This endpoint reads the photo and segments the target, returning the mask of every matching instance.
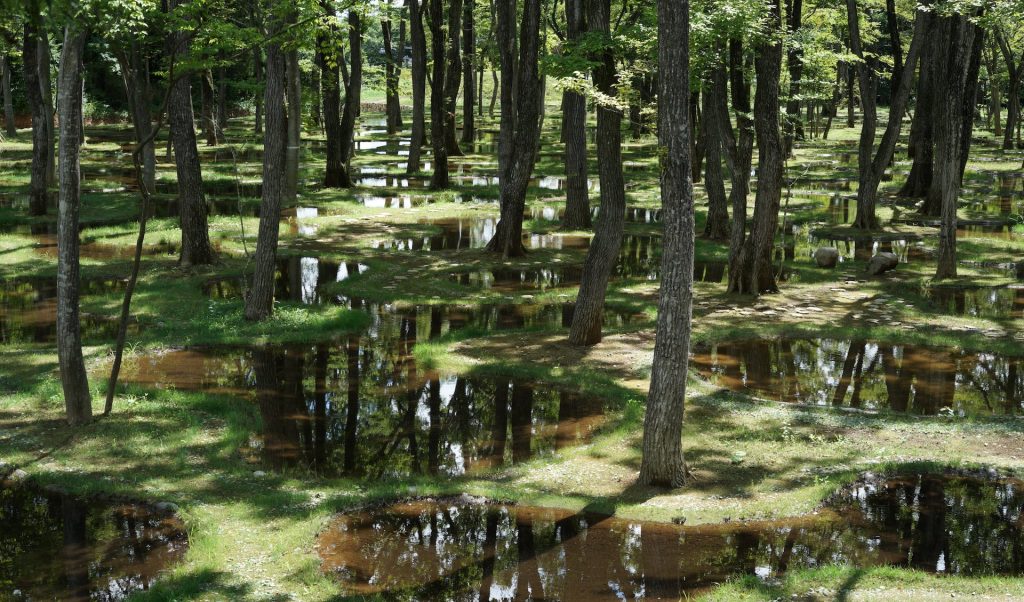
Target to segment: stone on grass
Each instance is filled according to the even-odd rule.
[[[820,247],[814,251],[814,260],[819,267],[826,268],[832,268],[836,266],[839,260],[840,254],[838,249],[834,247]]]
[[[898,258],[894,253],[888,252],[880,252],[871,258],[867,267],[867,273],[871,276],[878,275],[896,268],[898,264]]]

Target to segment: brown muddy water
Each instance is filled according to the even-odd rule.
[[[41,491],[24,485],[0,486],[0,600],[22,600],[115,601],[127,599],[131,594],[149,589],[161,573],[183,557],[188,545],[184,525],[170,513],[143,505],[100,501]]]
[[[1024,358],[1000,354],[865,340],[799,339],[775,339],[722,342],[694,348],[693,366],[713,384],[759,397],[787,402],[878,410],[890,410],[925,415],[1019,415],[1024,413]]]
[[[791,570],[837,564],[855,567],[891,565],[950,575],[1024,575],[1024,482],[968,476],[913,474],[888,478],[870,476],[839,491],[817,514],[775,521],[686,527],[672,524],[629,520],[584,512],[494,503],[468,498],[402,502],[339,516],[320,537],[317,544],[324,570],[338,579],[348,594],[380,594],[389,599],[499,600],[522,599],[575,600],[676,599],[706,591],[731,578],[751,576],[770,582]]]

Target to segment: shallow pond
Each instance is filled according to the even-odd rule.
[[[961,476],[912,475],[890,478],[870,477],[838,492],[818,515],[765,522],[686,527],[546,508],[497,504],[465,498],[403,502],[340,516],[318,539],[323,569],[337,578],[348,593],[458,600],[554,599],[567,600],[677,599],[712,589],[730,577],[753,576],[763,579],[780,577],[790,570],[836,564],[864,567],[887,565],[910,567],[926,572],[962,575],[1024,575],[1024,482]]]
[[[27,600],[57,599],[75,601],[101,600],[110,601],[122,600],[139,591],[149,589],[160,574],[183,556],[188,544],[183,523],[169,514],[143,505],[87,500],[66,495],[42,492],[26,486],[0,487],[0,599]]]
[[[778,339],[723,342],[694,348],[693,366],[713,383],[729,389],[747,392],[756,396],[781,401],[871,409],[883,409],[927,415],[1014,415],[1024,412],[1024,357],[1009,357],[996,353],[982,353],[895,343],[882,343],[866,340],[800,339]]]

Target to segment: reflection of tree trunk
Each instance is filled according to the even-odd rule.
[[[428,447],[428,473],[432,475],[438,474],[440,462],[441,434],[441,403],[440,382],[438,378],[434,378],[429,381],[428,387],[429,391],[429,424]]]
[[[91,600],[89,578],[90,558],[86,548],[87,540],[87,507],[77,502],[69,496],[61,495],[61,504],[63,519],[63,541],[62,556],[66,589],[63,593],[72,599]]]
[[[356,441],[360,403],[360,393],[359,340],[358,336],[351,336],[348,341],[346,348],[346,358],[347,406],[344,443],[344,470],[346,474],[353,474],[356,470]]]
[[[911,551],[912,567],[934,573],[937,569],[939,560],[947,546],[946,504],[943,480],[940,476],[925,475],[921,480],[918,510],[919,517],[914,531]],[[948,556],[944,559],[948,566],[950,560]]]
[[[915,412],[926,415],[935,415],[942,407],[952,407],[954,399],[956,383],[956,373],[952,365],[952,358],[945,352],[926,350],[922,348],[917,351],[928,360],[927,369],[922,373],[917,374],[914,402]]]
[[[533,523],[517,524],[518,576],[518,585],[514,600],[541,600],[545,599],[539,573],[539,567],[536,556],[536,549],[534,539]]]
[[[315,389],[313,437],[309,444],[313,455],[313,465],[314,469],[320,470],[326,467],[327,457],[327,418],[326,414],[328,393],[327,388],[327,376],[329,357],[328,345],[319,343],[316,348],[315,373]]]
[[[534,400],[532,387],[525,386],[520,384],[513,384],[510,416],[512,429],[513,463],[517,463],[529,460],[532,454],[532,413]]]
[[[640,537],[640,552],[644,568],[643,575],[643,590],[646,598],[660,600],[679,599],[682,588],[680,565],[681,559],[680,539],[681,531],[671,528],[652,525],[641,528]],[[708,143],[713,143],[709,138]]]
[[[501,466],[504,462],[508,425],[508,396],[510,383],[506,380],[500,378],[496,383],[494,403],[494,421],[492,427],[490,450],[488,454],[490,465]]]
[[[912,375],[897,363],[896,353],[898,348],[892,345],[887,352],[879,351],[883,354],[882,361],[889,406],[892,410],[904,412],[908,410],[911,389]]]
[[[480,602],[487,602],[491,599],[490,592],[494,579],[494,573],[497,551],[497,546],[496,541],[499,516],[497,512],[491,511],[486,512],[486,528],[485,537],[483,545],[483,559],[481,563],[481,567],[482,575],[478,598]]]
[[[855,369],[860,359],[864,352],[865,344],[864,340],[853,340],[847,351],[843,365],[841,377],[834,393],[832,404],[835,406],[839,406],[843,405],[850,384],[852,380]]]

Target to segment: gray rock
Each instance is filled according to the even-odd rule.
[[[160,511],[174,513],[179,513],[179,508],[176,504],[169,502],[159,502],[154,505],[154,508]]]
[[[821,247],[816,249],[813,256],[816,263],[819,267],[826,268],[834,268],[838,263],[840,256],[839,250],[834,247]]]
[[[898,259],[896,255],[890,252],[880,252],[871,258],[868,264],[867,269],[868,275],[875,276],[896,268],[898,264]]]
[[[265,477],[266,476],[266,472],[261,470],[257,470],[253,472],[253,476],[259,478]]]

